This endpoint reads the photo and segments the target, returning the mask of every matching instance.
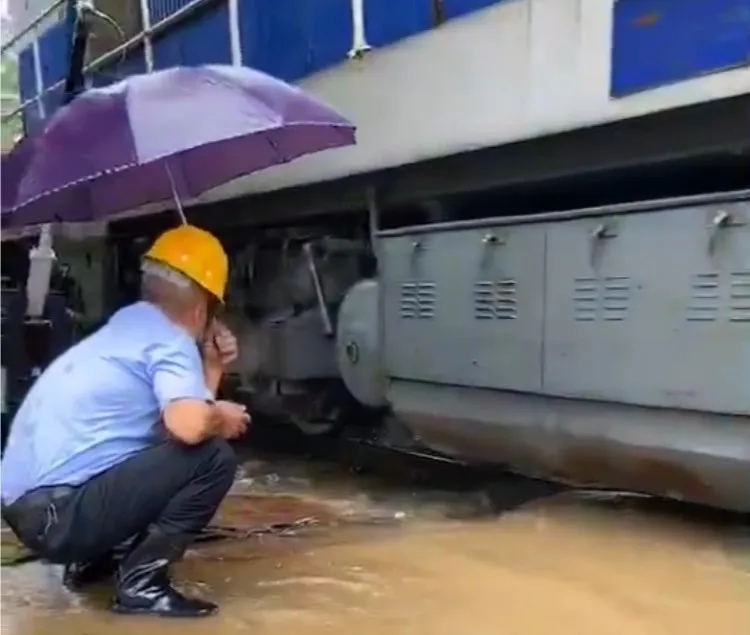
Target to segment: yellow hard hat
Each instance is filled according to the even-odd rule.
[[[182,225],[166,231],[158,237],[144,257],[151,260],[162,263],[185,275],[220,301],[223,302],[228,275],[228,257],[219,240],[210,233],[192,225]]]

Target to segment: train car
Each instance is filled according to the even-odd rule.
[[[91,86],[178,64],[230,63],[250,65],[302,86],[349,116],[359,127],[358,143],[238,179],[188,203],[187,217],[221,235],[233,262],[227,317],[241,338],[232,391],[259,415],[292,422],[307,434],[331,434],[353,419],[381,427],[381,439],[570,483],[631,490],[750,512],[750,188],[750,1],[742,0],[433,0],[287,0],[270,3],[246,0],[97,2],[121,24],[125,46],[102,25],[87,73]],[[59,10],[46,7],[9,43],[19,51],[21,102],[26,128],[31,132],[59,105],[69,36]],[[167,212],[110,223],[102,267],[107,311],[135,297],[139,253],[175,216]]]

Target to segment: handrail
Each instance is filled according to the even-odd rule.
[[[120,57],[135,47],[147,38],[156,35],[187,18],[198,9],[217,0],[193,0],[181,8],[150,27],[143,30],[122,44],[102,55],[87,65],[84,69],[84,73],[99,69],[111,61]],[[15,116],[50,92],[63,86],[66,80],[62,79],[46,89],[35,97],[22,103],[12,111],[3,115],[0,121],[4,122]]]
[[[54,2],[45,9],[27,25],[0,47],[0,54],[4,55],[12,47],[26,34],[37,26],[57,9],[67,1],[65,0],[54,0]]]

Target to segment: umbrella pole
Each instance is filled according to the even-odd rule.
[[[178,193],[175,182],[168,164],[165,163],[165,167],[170,184],[172,194],[180,220],[183,225],[187,225],[188,223],[184,211],[181,200]]]

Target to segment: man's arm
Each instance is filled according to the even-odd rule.
[[[216,397],[225,368],[238,357],[238,344],[236,338],[224,324],[217,320],[213,320],[202,346],[202,350],[205,384]]]
[[[204,369],[203,374],[206,388],[210,391],[214,398],[217,396],[223,374],[223,370],[221,367],[217,367],[213,365],[204,365]]]
[[[223,416],[213,403],[214,393],[208,386],[204,377],[202,363],[196,346],[188,338],[175,338],[169,342],[160,344],[151,351],[148,370],[154,392],[162,412],[162,418],[167,431],[175,438],[189,445],[194,445],[222,433]]]

